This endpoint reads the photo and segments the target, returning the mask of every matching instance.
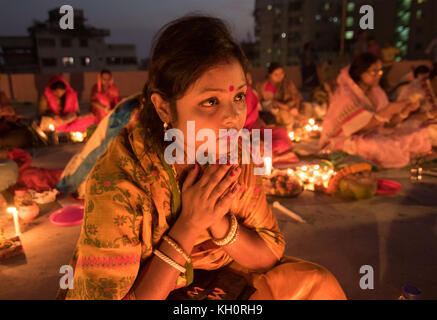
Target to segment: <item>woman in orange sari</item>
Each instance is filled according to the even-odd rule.
[[[97,83],[93,86],[90,100],[91,108],[92,113],[96,116],[96,122],[99,123],[115,106],[120,100],[118,87],[114,84],[114,80],[111,72],[105,69],[99,72],[97,78]]]
[[[254,176],[254,164],[241,164],[241,157],[236,164],[187,164],[189,144],[184,144],[184,164],[168,162],[167,146],[171,143],[163,138],[169,128],[178,129],[187,137],[187,121],[194,121],[197,133],[202,129],[208,129],[217,134],[220,129],[242,129],[246,116],[246,105],[245,101],[247,60],[243,52],[221,20],[212,17],[188,16],[169,23],[162,29],[153,46],[149,71],[149,80],[142,95],[132,99],[143,106],[139,121],[130,123],[119,135],[96,163],[87,180],[84,219],[80,236],[71,265],[74,269],[74,289],[60,290],[58,298],[77,299],[166,299],[171,292],[190,283],[193,269],[195,279],[199,269],[216,270],[227,268],[244,276],[256,290],[249,298],[254,299],[345,299],[344,293],[334,276],[322,266],[299,259],[283,256],[285,242],[263,192],[261,176]]]

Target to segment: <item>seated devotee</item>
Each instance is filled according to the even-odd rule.
[[[187,136],[187,125],[194,120],[194,137],[204,128],[214,132],[215,137],[211,142],[219,144],[219,129],[242,129],[246,116],[245,105],[247,58],[222,21],[212,17],[186,16],[166,25],[154,40],[149,69],[149,81],[140,97],[132,98],[131,102],[142,106],[140,117],[134,125],[125,127],[97,161],[87,180],[84,217],[81,233],[70,265],[74,268],[74,288],[59,289],[57,299],[166,299],[171,293],[188,285],[192,280],[193,274],[206,273],[210,275],[220,272],[231,273],[254,288],[249,299],[344,299],[345,295],[336,278],[322,266],[300,259],[283,256],[285,245],[284,237],[279,230],[278,223],[269,206],[262,185],[262,176],[254,174],[254,164],[241,164],[241,158],[236,164],[216,163],[217,156],[229,156],[209,149],[214,160],[210,164],[186,163],[192,144],[199,148],[201,141],[181,142],[183,163],[172,163],[167,148],[175,143],[164,138],[169,131],[175,129]]]
[[[31,131],[26,124],[22,121],[20,121],[19,117],[15,109],[3,91],[0,91],[0,149],[19,148],[24,148],[31,147],[33,143],[33,135]]]
[[[419,65],[406,74],[400,79],[398,84],[391,90],[389,94],[390,98],[391,101],[395,101],[398,100],[398,97],[403,96],[402,101],[403,100],[407,97],[403,91],[407,90],[409,84],[414,81],[414,80],[419,78],[428,77],[430,72],[431,71],[429,67],[425,65]]]
[[[45,88],[44,93],[40,98],[38,106],[38,115],[40,119],[40,126],[43,131],[47,131],[52,130],[52,125],[56,131],[65,132],[76,131],[83,132],[91,125],[95,123],[95,117],[91,115],[80,116],[79,104],[78,103],[77,92],[73,90],[67,81],[66,81],[60,76],[54,76],[49,82]]]
[[[400,101],[410,98],[418,100],[420,104],[418,109],[403,117],[399,116],[392,121],[392,124],[398,127],[404,127],[419,128],[426,127],[430,136],[432,145],[437,147],[437,100],[436,96],[437,92],[437,70],[433,69],[429,75],[430,76],[425,75],[417,78],[405,87],[400,93],[397,100]]]
[[[425,154],[431,151],[431,143],[426,129],[404,128],[386,128],[385,124],[389,123],[396,115],[407,116],[412,111],[418,108],[419,104],[415,99],[409,99],[397,102],[389,103],[385,93],[378,84],[382,74],[382,62],[376,57],[368,52],[355,58],[351,65],[344,68],[337,79],[338,86],[331,99],[327,115],[323,123],[320,146],[327,151],[341,150],[347,153],[361,156],[383,167],[402,167],[408,165],[412,156]]]
[[[256,92],[253,88],[252,77],[249,71],[246,75],[247,83],[246,100],[247,112],[244,127],[249,130],[256,129],[268,129],[272,130],[272,160],[273,164],[288,162],[287,163],[297,162],[298,160],[297,156],[291,151],[292,145],[291,141],[285,128],[272,126],[268,127],[259,116],[259,111],[261,108],[258,96]]]
[[[113,83],[114,81],[112,74],[109,70],[103,70],[98,73],[97,79],[97,83],[93,86],[91,94],[90,103],[90,109],[92,113],[96,116],[96,122],[99,123],[115,106],[120,100],[118,87]]]
[[[294,82],[286,78],[284,70],[280,64],[274,62],[269,65],[267,79],[260,85],[260,98],[263,109],[271,112],[275,116],[277,124],[281,126],[285,126],[287,130],[291,130],[295,121],[295,119],[298,114],[302,101],[302,97],[295,85]]]

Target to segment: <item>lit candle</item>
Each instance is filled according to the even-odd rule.
[[[71,139],[75,142],[82,142],[84,139],[84,134],[80,132],[72,132],[71,135]]]
[[[8,213],[13,214],[15,230],[16,235],[20,235],[21,233],[18,218],[18,212],[16,208],[14,207],[8,207],[7,210]]]
[[[294,140],[294,132],[292,131],[290,132],[289,133],[289,137],[293,142]]]
[[[315,170],[319,170],[320,168],[320,166],[319,165],[315,165],[314,168]]]
[[[288,175],[293,175],[294,171],[292,169],[288,169],[287,171]]]
[[[268,157],[264,158],[264,163],[265,173],[266,175],[270,175],[271,174],[272,166],[272,159],[273,158]]]
[[[315,123],[315,120],[312,118],[310,120],[309,118],[309,123],[312,127]]]
[[[302,168],[300,168],[304,171],[307,171],[308,169],[308,167],[306,166],[302,166]]]
[[[319,130],[319,126],[317,125],[313,125],[312,130],[317,131]]]
[[[55,132],[55,126],[53,124],[49,124],[49,130],[53,132],[54,130]]]
[[[314,129],[313,128],[312,126],[308,124],[308,125],[305,126],[306,131],[310,132]]]

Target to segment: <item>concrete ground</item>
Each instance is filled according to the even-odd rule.
[[[281,229],[286,238],[287,244],[285,254],[305,259],[323,265],[335,275],[350,299],[397,299],[401,293],[401,287],[406,284],[414,285],[422,290],[424,298],[437,299],[437,278],[435,274],[437,270],[437,178],[425,177],[422,183],[412,184],[409,180],[409,172],[405,170],[386,170],[378,173],[378,176],[399,181],[404,188],[397,195],[377,196],[372,199],[352,202],[317,193],[306,191],[296,198],[268,199],[271,201],[276,200],[300,215],[306,220],[306,224],[299,223],[274,209]],[[0,264],[0,299],[53,299],[59,286],[60,273],[59,269],[63,264],[68,264],[80,232],[80,226],[66,227],[59,227],[50,223],[49,216],[51,212],[72,201],[67,196],[54,203],[41,206],[41,213],[31,224],[23,225],[22,241],[27,258],[13,258]],[[44,148],[33,151],[34,165],[51,168],[63,168],[73,154],[81,148],[80,144]],[[360,268],[364,265],[371,265],[374,271],[374,290],[360,290]],[[5,231],[12,232],[13,224],[11,218],[3,216],[0,220],[5,225]]]

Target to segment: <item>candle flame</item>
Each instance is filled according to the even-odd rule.
[[[315,121],[312,117],[310,120],[309,118],[309,123],[310,125],[314,125],[315,123]]]
[[[8,213],[13,214],[17,214],[18,212],[16,208],[17,207],[8,207],[7,210]]]
[[[72,140],[76,142],[82,142],[84,139],[84,134],[81,132],[72,132],[71,135]]]
[[[293,132],[289,132],[289,138],[292,140],[294,140],[294,132],[292,131]]]
[[[309,132],[313,130],[312,126],[308,124],[308,125],[305,126],[306,130]]]
[[[49,130],[51,131],[55,131],[55,128],[53,124],[49,124]]]

